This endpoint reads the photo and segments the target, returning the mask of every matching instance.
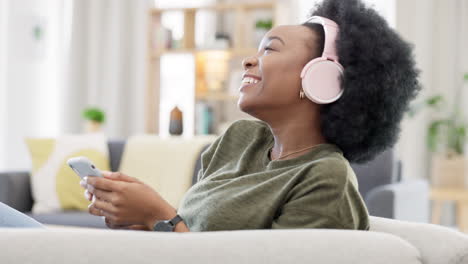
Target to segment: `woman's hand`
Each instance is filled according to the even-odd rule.
[[[177,214],[176,210],[155,191],[150,187],[137,179],[118,172],[102,172],[103,178],[90,176],[85,178],[85,183],[81,182],[82,186],[86,187],[89,194],[87,198],[94,201],[89,205],[89,212],[94,215],[106,217],[106,225],[111,228],[120,228],[138,230],[151,230],[157,221],[171,219]]]

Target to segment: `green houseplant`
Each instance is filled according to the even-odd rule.
[[[447,155],[464,155],[464,146],[466,142],[466,132],[468,124],[463,118],[460,107],[462,95],[461,86],[456,92],[453,108],[451,113],[447,114],[447,101],[443,95],[434,95],[417,104],[410,108],[409,115],[412,117],[423,108],[428,107],[437,114],[437,117],[429,124],[427,132],[427,143],[428,149],[432,152],[437,152],[439,147],[445,147]],[[468,73],[464,75],[464,81],[468,83]]]
[[[105,115],[104,111],[100,109],[95,107],[90,107],[92,108],[87,108],[83,110],[82,115],[83,117],[86,121],[85,128],[86,132],[97,132],[101,130],[102,125],[105,121]]]
[[[409,113],[410,117],[415,116],[421,109],[428,108],[433,112],[433,118],[429,124],[427,130],[427,146],[432,155],[432,166],[431,170],[432,184],[436,186],[445,187],[453,187],[468,186],[468,181],[466,176],[468,171],[468,165],[465,157],[466,133],[468,125],[463,115],[461,106],[462,90],[462,85],[456,89],[454,100],[453,107],[449,108],[446,98],[441,94],[434,95],[411,107]],[[464,83],[468,82],[468,73],[463,76]]]
[[[255,33],[255,38],[254,38],[257,43],[256,44],[258,45],[263,37],[273,26],[273,20],[271,19],[257,19],[255,23],[255,30],[254,35]]]
[[[273,24],[273,23],[272,19],[268,19],[264,20],[257,20],[256,23],[256,29],[263,29],[267,31],[271,29]]]

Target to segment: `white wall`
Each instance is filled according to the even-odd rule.
[[[64,39],[60,35],[63,24],[63,6],[68,1],[52,0],[17,0],[8,2],[8,7],[2,11],[9,13],[5,17],[7,21],[7,38],[0,38],[2,45],[6,45],[8,49],[4,57],[6,69],[2,72],[8,77],[4,79],[6,90],[3,98],[4,102],[3,107],[6,114],[6,121],[2,127],[3,134],[0,135],[4,143],[3,169],[11,170],[28,168],[30,163],[29,157],[23,138],[30,136],[56,136],[59,132],[59,107],[61,66],[58,62],[62,49],[59,40]],[[42,39],[34,39],[33,28],[38,25],[43,29]]]
[[[7,42],[8,50],[6,58],[7,67],[6,71],[7,77],[7,98],[6,96],[7,123],[6,130],[4,135],[7,140],[6,145],[6,150],[8,154],[5,161],[7,169],[18,169],[27,166],[28,162],[28,157],[26,148],[23,142],[23,137],[27,135],[35,135],[34,127],[39,120],[39,116],[35,115],[38,108],[39,102],[35,100],[39,95],[44,86],[41,77],[44,73],[42,70],[45,66],[43,57],[35,57],[34,53],[43,51],[45,50],[33,50],[40,47],[33,42],[30,31],[32,20],[45,15],[40,5],[42,1],[36,1],[20,0],[18,1],[9,1],[8,12],[8,37]]]
[[[5,133],[7,125],[6,104],[6,96],[7,98],[6,90],[7,80],[6,69],[7,41],[0,41],[0,171],[6,169],[6,157],[7,153],[6,148],[6,140]],[[0,0],[0,40],[6,40],[8,32],[7,31],[7,21],[8,17],[7,13],[8,7],[8,0]]]
[[[384,17],[389,24],[393,29],[396,25],[396,0],[364,0],[364,2],[368,4],[374,8],[380,15]]]
[[[422,72],[420,80],[423,86],[423,90],[417,100],[421,100],[427,96],[439,93],[445,95],[449,101],[449,105],[452,105],[456,88],[462,85],[462,73],[468,71],[468,53],[466,47],[468,47],[468,3],[464,0],[415,0],[411,1],[397,0],[397,30],[403,37],[414,45],[417,64]],[[420,113],[417,117],[412,119],[406,118],[403,123],[401,139],[398,145],[398,152],[404,163],[404,176],[408,178],[429,178],[430,170],[430,155],[427,150],[426,141],[427,128],[430,117],[430,112],[426,111]],[[462,104],[467,101],[468,92],[462,98]]]
[[[432,93],[432,77],[433,73],[431,65],[433,64],[433,28],[431,27],[434,16],[434,8],[433,1],[419,0],[410,1],[398,0],[397,5],[397,28],[402,37],[414,45],[414,51],[418,67],[421,71],[420,81],[423,87],[423,89],[416,100],[420,100]],[[402,133],[397,148],[398,155],[403,160],[403,176],[406,178],[428,178],[429,168],[429,156],[426,145],[426,128],[429,117],[427,112],[423,112],[411,119],[407,117],[403,120],[402,127]],[[418,9],[418,13],[413,11]]]

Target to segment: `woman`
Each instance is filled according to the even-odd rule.
[[[275,27],[265,35],[256,54],[243,60],[245,72],[240,91],[239,108],[259,121],[240,120],[234,123],[203,153],[199,181],[186,193],[178,210],[169,205],[156,191],[132,177],[118,173],[104,172],[104,178],[89,177],[81,186],[87,188],[86,197],[93,201],[88,210],[92,214],[104,217],[109,228],[116,228],[179,232],[276,228],[327,228],[369,230],[368,212],[358,191],[358,184],[349,162],[366,162],[396,142],[403,113],[419,90],[415,65],[409,45],[400,38],[374,10],[366,7],[358,0],[325,0],[312,11],[314,19],[301,25]],[[317,62],[309,62],[320,57],[328,57],[322,64],[333,69],[316,70]],[[313,96],[328,95],[334,89],[330,98],[322,100]],[[0,215],[15,215],[10,211],[0,210]]]

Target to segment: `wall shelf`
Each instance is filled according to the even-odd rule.
[[[145,108],[146,122],[145,133],[159,133],[160,127],[159,123],[160,109],[160,69],[161,57],[165,55],[190,54],[194,56],[195,81],[194,85],[195,89],[193,98],[194,104],[201,103],[236,106],[239,96],[232,95],[234,88],[229,93],[226,87],[232,70],[228,68],[224,81],[213,81],[214,76],[219,78],[220,74],[217,69],[225,67],[212,66],[215,60],[235,60],[247,56],[254,55],[258,52],[256,47],[251,47],[247,40],[246,32],[253,32],[254,25],[246,18],[253,18],[253,14],[258,11],[269,11],[274,24],[276,20],[276,0],[259,3],[248,3],[218,4],[206,6],[179,8],[181,7],[167,8],[154,8],[149,11],[148,40],[148,49],[147,53],[148,73]],[[233,20],[229,22],[232,27],[232,32],[227,32],[230,37],[230,47],[223,49],[213,49],[196,47],[195,40],[197,13],[201,11],[207,11],[222,15],[228,12]],[[182,12],[183,37],[178,42],[177,48],[169,49],[167,44],[157,43],[158,36],[162,36],[162,16],[168,12]],[[215,53],[220,52],[225,54],[225,59],[217,57],[213,59],[209,53]],[[184,118],[196,120],[196,116],[188,116],[184,114]],[[214,87],[219,88],[222,84],[223,89],[210,89]],[[216,94],[211,90],[219,90]],[[251,31],[246,29],[252,27]]]

